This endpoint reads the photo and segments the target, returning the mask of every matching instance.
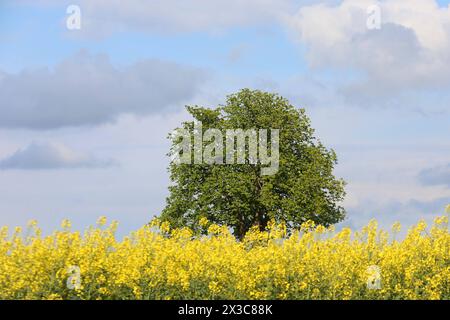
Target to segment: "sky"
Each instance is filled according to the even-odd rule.
[[[288,0],[163,0],[143,1],[69,0],[0,0],[0,225],[23,225],[35,218],[45,231],[54,230],[65,217],[73,222],[74,228],[83,229],[104,215],[120,222],[119,233],[125,234],[140,227],[164,209],[168,184],[168,133],[189,118],[183,106],[193,104],[214,107],[225,102],[226,96],[243,88],[258,89],[282,94],[295,106],[305,108],[318,137],[326,146],[335,150],[339,161],[334,174],[347,180],[345,206],[348,218],[339,225],[360,228],[375,218],[385,228],[398,221],[408,227],[422,219],[429,221],[442,214],[450,199],[450,1],[422,0],[352,0],[336,1]],[[68,29],[67,20],[72,18],[71,5],[80,9],[80,28]],[[375,5],[381,22],[376,28],[367,26],[374,16]]]

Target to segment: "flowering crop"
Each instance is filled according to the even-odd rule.
[[[97,228],[92,227],[82,233],[70,231],[70,222],[64,221],[61,229],[48,236],[42,236],[35,222],[31,222],[26,233],[17,228],[11,233],[6,226],[0,230],[0,299],[7,299],[450,299],[450,235],[448,229],[448,217],[441,217],[429,228],[422,222],[410,229],[402,241],[394,239],[400,226],[395,224],[391,233],[380,230],[374,221],[357,233],[345,228],[339,232],[309,223],[304,224],[301,229],[288,235],[284,226],[272,223],[266,232],[251,230],[242,241],[237,241],[226,227],[211,224],[203,219],[200,224],[204,230],[201,236],[186,228],[171,230],[168,224],[154,221],[119,241],[115,238],[116,221],[105,227],[105,218],[99,219]]]

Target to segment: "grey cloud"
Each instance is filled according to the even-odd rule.
[[[421,47],[413,30],[391,23],[387,23],[379,30],[368,31],[362,34],[355,35],[352,39],[351,44],[344,52],[353,58],[347,64],[360,72],[355,81],[351,81],[340,86],[339,92],[344,96],[347,101],[356,105],[372,106],[398,107],[407,105],[411,109],[423,107],[429,109],[433,93],[441,91],[440,97],[448,98],[445,94],[445,88],[450,87],[450,79],[445,73],[447,67],[441,68],[434,67],[434,61],[430,61],[427,50]],[[432,103],[433,108],[442,108],[442,103]]]
[[[422,50],[420,46],[413,30],[395,24],[389,23],[384,25],[380,30],[368,30],[367,32],[355,35],[351,40],[349,47],[342,50],[343,51],[352,50],[345,54],[352,54],[352,59],[348,60],[349,65],[364,71],[370,80],[374,81],[385,80],[382,82],[377,82],[375,87],[378,88],[381,94],[385,90],[391,91],[396,90],[399,84],[409,83],[413,81],[423,81],[414,75],[410,73],[415,71],[410,67],[420,62],[422,54]],[[376,83],[370,83],[371,86]]]
[[[158,60],[144,60],[120,69],[114,67],[106,55],[91,55],[84,51],[58,64],[52,71],[47,68],[22,71],[18,74],[7,74],[0,78],[0,127],[7,128],[51,129],[70,126],[95,125],[113,121],[121,114],[145,115],[165,112],[173,110],[194,97],[205,78],[205,73],[200,70]]]
[[[426,186],[443,185],[450,186],[450,164],[446,165],[430,168],[424,169],[419,173],[418,178],[421,183]]]
[[[75,168],[102,168],[110,166],[115,163],[111,160],[99,160],[88,155],[76,152],[61,144],[53,143],[42,143],[34,142],[24,148],[18,150],[13,154],[0,161],[0,170],[8,170],[12,169],[29,170]]]

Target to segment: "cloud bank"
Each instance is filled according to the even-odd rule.
[[[365,107],[379,107],[404,108],[421,112],[447,112],[450,98],[450,8],[441,6],[436,0],[327,0],[323,1],[305,0],[288,0],[212,1],[204,0],[184,1],[180,0],[143,2],[139,0],[119,1],[93,0],[80,0],[79,4],[82,11],[82,29],[77,32],[78,36],[102,35],[107,36],[118,32],[127,31],[161,35],[198,32],[209,33],[223,32],[241,27],[265,26],[271,28],[278,25],[287,30],[294,40],[307,52],[306,59],[312,68],[309,73],[314,75],[317,68],[333,72],[337,83],[335,100],[343,97],[344,103]],[[379,5],[382,25],[380,30],[370,30],[366,27],[369,16],[368,8]],[[26,3],[60,5],[56,0],[22,1]]]
[[[174,63],[157,60],[142,60],[122,69],[114,68],[106,55],[91,55],[85,51],[81,51],[50,70],[46,68],[22,71],[18,74],[3,74],[0,78],[0,127],[5,128],[53,129],[70,126],[96,125],[113,121],[121,114],[144,115],[167,112],[176,109],[195,96],[206,77],[203,71]]]

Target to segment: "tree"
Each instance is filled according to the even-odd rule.
[[[172,162],[169,166],[170,177],[173,183],[170,187],[166,206],[161,215],[161,219],[177,227],[186,226],[197,229],[200,218],[205,217],[212,222],[231,227],[236,237],[241,239],[252,226],[257,226],[263,231],[270,220],[286,223],[288,230],[298,227],[306,221],[311,220],[326,227],[344,219],[345,211],[339,204],[345,196],[344,181],[334,177],[333,172],[337,159],[335,152],[324,147],[321,142],[314,137],[314,133],[304,109],[297,109],[281,96],[256,90],[245,89],[227,97],[227,103],[214,109],[192,106],[186,108],[195,121],[183,122],[181,130],[194,133],[196,122],[202,123],[202,131],[212,128],[217,128],[223,132],[231,129],[279,129],[279,168],[275,175],[264,175],[261,170],[264,165],[259,161],[253,164],[248,156],[244,164],[212,164],[201,163],[193,164]],[[168,136],[172,141],[171,156],[185,153],[174,147],[180,144],[180,137],[172,134]],[[215,156],[225,157],[225,150],[215,149]],[[247,137],[245,146],[246,154],[250,153],[249,144],[251,139]],[[201,142],[204,148],[213,139]],[[194,159],[195,154],[187,154],[190,160]]]

